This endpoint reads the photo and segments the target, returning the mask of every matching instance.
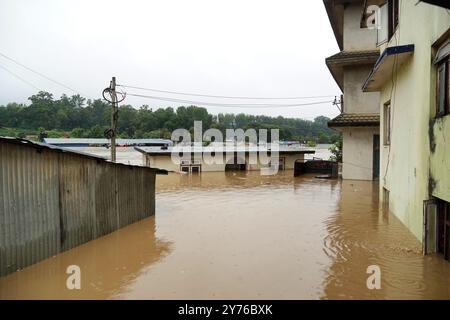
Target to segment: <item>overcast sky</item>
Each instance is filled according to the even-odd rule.
[[[340,93],[324,62],[326,57],[339,51],[322,1],[278,0],[267,1],[263,0],[155,0],[140,1],[20,0],[0,0],[0,52],[43,74],[64,84],[91,98],[99,98],[102,90],[108,85],[112,76],[116,76],[119,84],[183,92],[218,95],[260,97],[286,97],[336,95]],[[40,89],[53,93],[55,97],[72,92],[36,75],[0,56],[0,103],[5,104],[12,101],[24,102],[37,91],[1,68],[6,68]],[[225,112],[277,115],[311,119],[318,115],[335,116],[338,112],[335,106],[328,104],[286,108],[277,107],[260,109],[220,107],[207,107],[211,113]],[[231,100],[181,96],[127,89],[127,92],[225,104],[248,103],[267,103],[260,100]],[[169,106],[177,107],[180,103],[166,102],[128,96],[125,102],[136,107],[146,103],[152,107]],[[285,104],[333,100],[333,97],[308,100],[272,100],[266,102]]]

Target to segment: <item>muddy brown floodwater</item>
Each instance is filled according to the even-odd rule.
[[[170,175],[157,177],[157,216],[149,218],[0,279],[0,298],[63,299],[83,298],[92,299],[226,299],[230,298],[259,299],[373,299],[450,299],[450,264],[437,256],[422,256],[419,241],[393,216],[378,209],[378,185],[372,182],[319,180],[310,175],[294,178],[291,170],[275,176],[261,176],[258,172],[238,173],[204,173],[198,176]],[[81,269],[81,290],[68,290],[65,285],[67,276],[65,272],[68,265],[78,265]],[[378,265],[381,270],[381,290],[369,290],[366,285],[368,265]]]

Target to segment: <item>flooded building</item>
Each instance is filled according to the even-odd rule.
[[[43,141],[44,143],[56,146],[63,147],[104,147],[102,146],[110,147],[110,140],[106,139],[96,138],[44,138]],[[129,147],[130,146],[169,146],[173,144],[172,140],[164,139],[116,139],[116,145],[119,146]]]
[[[365,79],[379,56],[379,51],[377,44],[382,40],[378,37],[377,31],[360,27],[361,13],[364,1],[360,0],[346,1],[324,0],[325,7],[340,50],[337,54],[326,58],[326,64],[339,87],[343,93],[340,104],[341,114],[329,121],[328,126],[342,133],[343,141],[342,179],[368,180],[379,179],[379,147],[380,143],[379,128],[380,119],[379,110],[379,92],[365,92],[361,89]]]
[[[102,157],[110,160],[111,158],[110,140],[106,139],[88,138],[44,138],[43,142],[50,145],[66,148],[76,152],[80,152]],[[142,166],[143,164],[141,154],[134,149],[135,146],[160,147],[165,147],[173,145],[173,141],[166,139],[116,139],[116,162],[125,164]]]
[[[378,31],[383,41],[379,43],[381,54],[370,73],[366,77],[363,87],[364,92],[373,93],[380,93],[379,109],[381,113],[381,159],[380,192],[381,198],[391,212],[395,214],[423,244],[425,252],[441,252],[448,260],[450,255],[450,116],[450,26],[449,3],[441,1],[439,5],[432,5],[430,1],[368,1],[364,5],[361,21],[366,22],[370,4],[378,5],[381,18]]]
[[[297,145],[280,145],[275,149],[268,146],[229,146],[225,144],[205,147],[197,146],[179,146],[166,148],[146,147],[135,147],[135,149],[143,154],[144,160],[144,164],[151,167],[156,167],[178,172],[197,173],[204,171],[216,171],[239,170],[245,171],[262,170],[270,168],[275,165],[281,170],[294,169],[294,165],[296,161],[304,161],[305,154],[315,154],[314,150],[304,148]]]
[[[103,158],[84,153],[21,139],[0,137],[0,277],[104,235],[149,216],[155,214],[155,175],[166,171],[145,167],[112,163]]]

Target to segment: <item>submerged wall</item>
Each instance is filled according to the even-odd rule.
[[[144,162],[147,166],[152,167],[156,167],[167,170],[171,171],[180,172],[180,165],[176,163],[172,160],[170,155],[155,156],[151,155],[144,155]],[[245,156],[245,161],[247,165],[247,170],[250,171],[260,170],[268,166],[265,161],[261,161],[260,156],[253,154],[250,157],[247,153]],[[201,159],[201,172],[216,172],[225,171],[226,159],[228,159],[225,154],[223,157],[222,163],[206,163],[204,159]],[[280,158],[284,158],[285,164],[285,169],[290,170],[294,170],[295,160],[304,160],[304,154],[285,154],[280,152],[279,155]],[[252,160],[251,164],[250,158],[255,159],[252,157],[256,157],[256,163]]]
[[[374,135],[379,134],[379,127],[349,127],[342,129],[343,141],[343,166],[342,175],[343,179],[358,180],[373,180],[373,153]]]
[[[115,164],[94,158],[42,148],[0,141],[0,276],[2,276],[109,233],[122,227],[154,214],[155,210],[155,169]]]

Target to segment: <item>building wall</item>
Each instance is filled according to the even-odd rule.
[[[434,185],[431,191],[432,195],[448,202],[450,202],[450,132],[450,115],[432,121],[432,139],[435,144],[434,152],[431,153],[430,162],[430,173],[432,181],[434,181]]]
[[[399,68],[397,74],[394,78],[394,88],[391,79],[387,80],[380,93],[381,124],[383,120],[383,104],[391,99],[391,146],[381,146],[381,163],[380,188],[389,190],[389,208],[412,232],[418,239],[422,241],[423,217],[423,201],[429,198],[430,147],[429,138],[429,126],[435,97],[434,84],[431,80],[434,73],[434,68],[432,64],[432,43],[438,39],[450,26],[450,18],[445,9],[427,4],[401,0],[399,26],[394,37],[389,41],[388,46],[407,44],[415,44],[415,51],[412,57]],[[442,184],[448,184],[448,180],[443,179],[448,173],[448,164],[439,163],[439,158],[448,148],[441,137],[436,158],[433,155],[431,163],[438,168],[431,168],[431,172],[435,172],[436,178],[441,179],[435,192],[448,196],[448,190]],[[380,141],[384,141],[382,129]],[[382,202],[384,192],[380,192]]]
[[[358,3],[354,4],[348,4],[345,8],[344,12],[343,35],[343,51],[364,50],[371,50],[376,48],[377,35],[376,30],[362,29],[360,27],[360,20],[362,9],[362,3]]]
[[[112,164],[101,160],[27,146],[0,141],[0,209],[0,276],[16,271],[58,253],[99,237],[148,216],[154,214],[155,171],[146,168]]]
[[[362,91],[362,87],[367,76],[370,72],[373,66],[368,65],[366,66],[352,66],[344,67],[344,113],[368,113],[379,114],[379,92],[370,92],[366,93]]]
[[[176,172],[180,171],[180,165],[173,162],[170,156],[153,156],[147,155],[145,162],[147,166],[156,167]],[[213,163],[206,163],[204,159],[202,162],[202,172],[216,172],[225,171],[225,157],[221,164]],[[294,169],[294,164],[296,160],[304,160],[304,154],[289,155],[281,154],[279,156],[285,158],[285,169],[292,170]],[[268,167],[263,163],[258,156],[256,160],[257,163],[250,163],[249,155],[245,155],[245,159],[247,166],[247,170],[252,171],[259,170],[264,167]]]
[[[373,180],[373,135],[379,133],[379,128],[354,127],[338,129],[343,132],[343,160],[342,175],[343,179],[364,180]],[[348,65],[343,68],[344,75],[343,80],[344,101],[343,106],[343,113],[358,113],[365,114],[369,113],[376,114],[379,112],[379,93],[363,93],[362,87],[365,80],[370,71],[372,66],[368,65]],[[377,33],[376,30],[371,30],[360,27],[360,22],[362,6],[362,2],[358,2],[353,4],[346,4],[344,11],[344,22],[343,27],[344,51],[355,51],[376,50]]]
[[[343,179],[362,180],[373,180],[373,136],[379,133],[379,127],[368,128],[354,127],[342,128],[343,142],[343,164],[342,175]]]

